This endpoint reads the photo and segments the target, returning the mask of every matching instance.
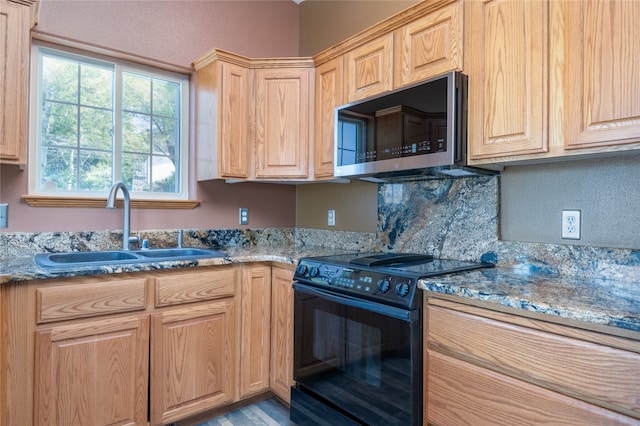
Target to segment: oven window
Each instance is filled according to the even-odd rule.
[[[416,389],[417,381],[421,380],[420,367],[419,323],[410,323],[374,312],[347,306],[317,297],[296,292],[294,328],[295,340],[294,378],[298,384],[352,416],[370,424],[411,424],[412,412],[415,408],[414,398],[420,398]]]
[[[352,319],[347,319],[317,308],[314,312],[313,326],[314,324],[312,352],[312,363],[316,363],[321,360],[333,369],[339,369],[354,380],[374,386],[381,387],[381,356],[382,348],[381,339],[381,329]],[[334,336],[328,340],[327,336]]]

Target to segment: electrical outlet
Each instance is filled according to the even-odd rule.
[[[8,226],[8,204],[4,203],[6,204],[0,204],[0,228],[7,228]]]
[[[248,225],[249,223],[249,209],[247,208],[240,208],[239,211],[239,224],[242,225]]]
[[[562,230],[561,235],[563,239],[581,239],[581,212],[578,210],[562,210]]]
[[[335,210],[333,209],[329,209],[327,218],[328,220],[328,226],[333,227],[331,226],[335,226]]]

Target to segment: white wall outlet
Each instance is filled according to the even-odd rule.
[[[239,224],[242,225],[248,225],[249,223],[249,209],[247,208],[240,208],[239,211]]]
[[[561,235],[563,239],[581,239],[581,211],[577,210],[562,210],[562,230]]]
[[[336,218],[334,209],[329,209],[328,211],[327,222],[329,227],[335,226],[335,220]]]

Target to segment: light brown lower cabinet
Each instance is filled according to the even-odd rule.
[[[292,379],[292,267],[273,267],[273,295],[272,290],[272,264],[255,263],[166,271],[159,271],[32,281],[1,285],[0,382],[0,425],[158,425],[170,423],[268,391],[274,384],[287,390],[273,389],[282,399],[287,400]]]
[[[115,319],[90,320],[68,325],[57,325],[36,331],[35,378],[35,425],[106,425],[110,424],[131,425],[145,425],[147,421],[147,399],[149,347],[149,315],[131,315]]]
[[[636,340],[637,336],[617,336],[566,325],[429,297],[424,319],[426,332],[424,381],[425,401],[425,424],[442,425],[534,425],[544,424],[567,425],[640,425],[640,341]]]
[[[240,315],[240,340],[239,363],[240,367],[239,382],[239,395],[241,399],[269,389],[270,365],[271,309],[271,266],[268,264],[244,265],[240,287],[241,310]]]
[[[294,384],[293,375],[293,294],[292,283],[294,271],[290,268],[279,267],[273,266],[272,271],[272,300],[271,339],[270,388],[277,396],[288,403],[290,402],[290,388]]]
[[[151,411],[151,425],[166,424],[207,410],[234,401],[235,358],[235,317],[234,300],[229,298],[197,306],[181,307],[152,315],[150,379]]]

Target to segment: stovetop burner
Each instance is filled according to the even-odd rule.
[[[392,305],[408,308],[415,306],[415,296],[418,279],[481,268],[492,267],[492,264],[445,259],[438,259],[426,254],[368,252],[312,257],[300,259],[294,276],[294,280],[316,287],[327,289]]]
[[[358,257],[350,260],[350,263],[367,266],[400,265],[409,263],[431,261],[433,256],[424,254],[380,253],[379,254],[367,255],[363,257]]]

